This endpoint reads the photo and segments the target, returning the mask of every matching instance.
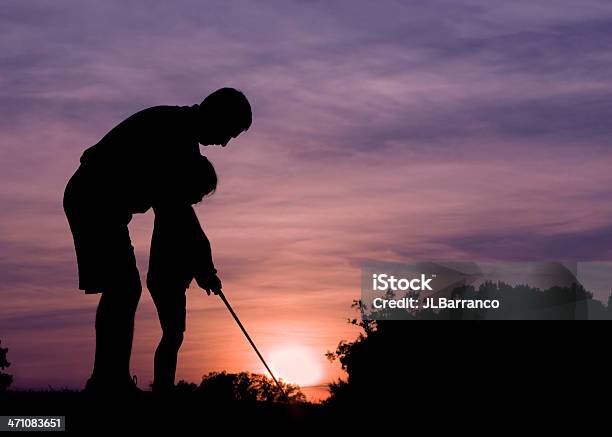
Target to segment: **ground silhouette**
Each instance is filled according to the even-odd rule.
[[[252,431],[267,424],[273,423],[281,429],[296,426],[302,429],[328,422],[327,412],[323,406],[306,402],[299,386],[280,382],[288,397],[284,397],[271,379],[264,375],[242,372],[234,374],[225,372],[213,372],[204,376],[200,384],[179,381],[174,390],[158,393],[149,391],[129,394],[121,393],[100,395],[83,391],[61,390],[33,391],[7,391],[0,394],[1,414],[54,415],[66,416],[66,430],[75,432],[112,431],[120,427],[127,430],[172,431],[191,429],[202,430],[228,427],[232,430]]]

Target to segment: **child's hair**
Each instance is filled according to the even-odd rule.
[[[200,156],[196,161],[194,170],[195,174],[194,182],[198,193],[202,198],[213,194],[217,188],[218,178],[214,167],[210,161],[204,156]]]
[[[201,156],[191,159],[189,162],[182,170],[179,180],[179,186],[183,187],[178,189],[184,193],[180,196],[184,198],[191,204],[199,203],[203,198],[212,194],[216,190],[218,181],[217,175],[213,165],[205,156]]]
[[[186,202],[191,205],[198,203],[205,197],[210,195],[215,192],[218,182],[217,174],[211,162],[204,156],[198,155],[181,164],[171,163],[167,166],[166,172],[160,174],[160,177],[152,178],[151,184],[152,196],[152,201],[154,205],[160,205],[168,203],[173,204],[177,202],[182,203]]]

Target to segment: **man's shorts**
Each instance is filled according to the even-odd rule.
[[[142,289],[142,287],[134,253],[129,234],[128,225],[131,219],[131,214],[122,212],[110,202],[101,198],[87,182],[88,178],[83,175],[81,167],[67,184],[64,196],[64,208],[73,237],[75,248],[78,268],[79,288],[89,294],[110,290],[126,290]]]
[[[151,295],[157,310],[158,315],[163,332],[168,332],[173,333],[180,332],[184,332],[186,328],[186,289],[181,287],[158,287],[149,285],[148,289]]]

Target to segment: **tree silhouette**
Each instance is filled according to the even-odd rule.
[[[330,406],[349,408],[373,405],[373,401],[391,399],[406,394],[420,401],[432,400],[441,393],[461,393],[475,389],[475,379],[469,377],[477,375],[478,381],[495,381],[495,384],[477,386],[481,392],[491,389],[510,392],[528,382],[540,388],[558,389],[562,376],[557,375],[558,363],[563,362],[578,346],[568,346],[567,339],[544,329],[532,329],[527,336],[516,336],[517,329],[498,330],[501,324],[492,323],[487,331],[495,332],[495,339],[486,338],[482,325],[465,323],[450,329],[447,323],[407,323],[403,320],[480,320],[485,318],[514,319],[561,319],[611,318],[610,301],[607,308],[600,302],[592,299],[592,295],[577,283],[567,287],[553,287],[543,290],[525,285],[512,286],[502,282],[485,282],[477,288],[470,285],[455,288],[450,298],[465,299],[500,299],[500,313],[496,317],[482,309],[469,309],[417,310],[410,313],[404,310],[402,320],[393,320],[395,309],[374,313],[378,320],[352,319],[348,322],[363,330],[353,342],[341,341],[335,351],[326,354],[329,361],[338,361],[347,375],[346,380],[339,380],[329,385],[331,396],[326,402]],[[544,371],[523,372],[524,363],[519,360],[526,355]],[[517,371],[500,376],[496,363],[512,363]],[[354,301],[353,308],[363,309],[362,301]]]
[[[2,371],[0,371],[0,391],[6,391],[13,381],[13,376]],[[2,348],[0,345],[0,369],[4,370],[10,366],[10,361],[9,363],[6,356],[9,348]],[[0,344],[1,346],[1,339]]]

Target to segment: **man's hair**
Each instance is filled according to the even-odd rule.
[[[250,104],[245,95],[240,91],[233,88],[226,87],[217,90],[206,97],[200,106],[205,112],[210,108],[214,108],[216,113],[224,119],[230,119],[245,131],[248,130],[252,123],[252,112]]]

